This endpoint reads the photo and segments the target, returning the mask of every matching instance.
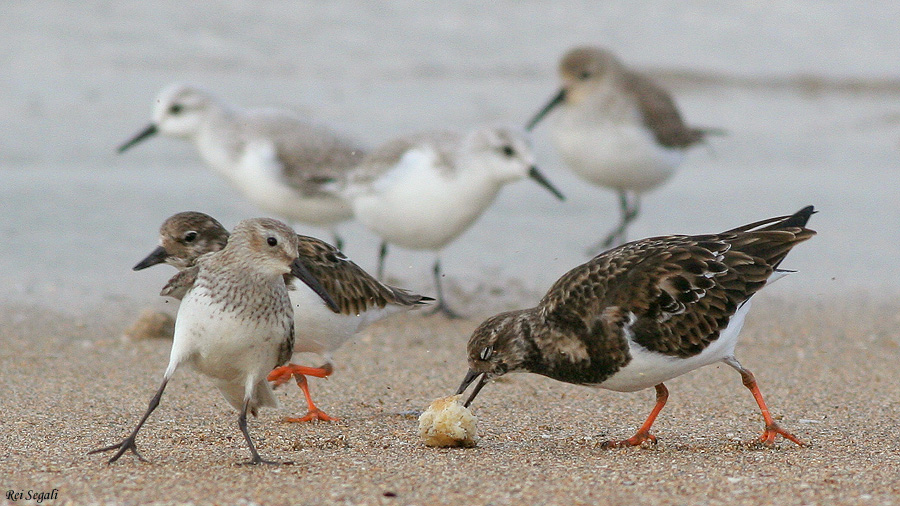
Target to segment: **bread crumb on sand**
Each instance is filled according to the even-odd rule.
[[[460,394],[434,400],[428,408],[419,418],[418,432],[420,437],[427,446],[434,447],[474,447],[477,442],[477,433],[476,428],[477,418],[465,407],[459,402]]]

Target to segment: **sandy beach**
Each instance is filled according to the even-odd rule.
[[[5,4],[0,19],[0,74],[8,77],[0,95],[0,268],[0,504],[35,504],[26,494],[53,493],[43,504],[529,505],[879,505],[900,504],[900,329],[900,199],[896,190],[900,163],[900,3],[779,1],[762,3],[653,0],[649,2],[364,2],[123,2],[38,0]],[[650,449],[603,450],[603,440],[629,437],[653,408],[653,391],[623,394],[568,385],[531,375],[510,376],[487,386],[474,405],[481,440],[474,449],[428,449],[416,438],[416,417],[433,399],[453,393],[466,371],[464,345],[477,323],[497,312],[533,305],[561,274],[586,260],[584,252],[618,218],[614,194],[582,183],[560,162],[544,125],[533,134],[540,168],[568,198],[563,205],[532,183],[511,184],[475,225],[442,253],[450,303],[468,317],[458,322],[411,313],[377,324],[337,352],[337,373],[311,385],[317,403],[340,422],[296,425],[279,421],[304,409],[298,388],[288,384],[277,392],[282,405],[250,422],[262,455],[292,465],[252,467],[236,465],[249,457],[233,411],[207,380],[187,370],[178,373],[137,441],[149,464],[127,455],[113,466],[88,450],[117,442],[132,429],[157,387],[168,359],[170,340],[122,341],[121,334],[146,307],[174,314],[177,306],[156,295],[173,270],[165,266],[135,273],[130,268],[153,249],[161,220],[180,210],[206,211],[228,226],[261,213],[201,163],[192,145],[174,139],[153,139],[121,156],[114,149],[147,123],[156,92],[173,81],[197,82],[235,105],[289,107],[373,146],[413,131],[502,123],[521,125],[557,89],[556,61],[566,49],[579,44],[603,44],[671,90],[688,122],[729,132],[692,151],[671,181],[645,198],[632,237],[719,231],[814,204],[819,211],[809,223],[819,234],[793,251],[783,266],[799,271],[756,296],[737,355],[756,376],[774,416],[810,446],[801,448],[780,440],[775,450],[743,445],[762,430],[761,414],[736,373],[725,365],[707,367],[669,382],[670,400],[654,427],[660,445]],[[387,266],[389,282],[430,295],[432,255],[394,249]],[[374,271],[378,239],[354,222],[341,227],[349,257]],[[327,231],[298,227],[299,232],[327,238]]]
[[[487,386],[472,409],[479,418],[480,443],[473,449],[427,449],[416,437],[416,416],[433,399],[453,392],[465,371],[463,344],[477,321],[450,322],[441,318],[411,315],[380,324],[338,353],[339,370],[327,380],[311,380],[318,405],[342,419],[338,423],[284,424],[279,419],[305,410],[298,389],[290,384],[278,390],[282,408],[263,412],[250,426],[262,455],[294,464],[251,468],[236,465],[249,457],[236,425],[236,414],[206,380],[190,372],[178,373],[137,441],[149,464],[127,455],[111,466],[102,455],[86,456],[88,450],[120,440],[133,427],[156,388],[167,360],[169,341],[122,342],[118,334],[131,315],[85,315],[81,320],[26,308],[6,308],[0,321],[4,386],[1,401],[4,423],[0,479],[5,490],[58,491],[58,500],[47,504],[494,504],[801,505],[824,504],[896,504],[900,491],[900,429],[896,423],[900,400],[895,384],[900,315],[896,307],[867,301],[851,308],[836,302],[799,303],[761,295],[749,318],[737,353],[743,364],[754,371],[778,421],[810,445],[802,449],[780,439],[775,450],[745,446],[763,428],[760,414],[736,373],[726,366],[711,366],[670,381],[670,400],[655,426],[659,446],[648,449],[605,450],[598,446],[607,439],[630,436],[652,407],[652,391],[623,394],[568,385],[532,375],[514,375]]]

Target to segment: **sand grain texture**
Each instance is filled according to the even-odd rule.
[[[747,448],[742,442],[755,437],[763,424],[752,399],[730,367],[712,366],[669,382],[670,400],[654,428],[661,441],[655,449],[602,450],[601,441],[630,436],[652,407],[652,391],[622,394],[567,385],[532,375],[516,375],[487,386],[472,409],[479,418],[480,445],[472,449],[425,448],[417,438],[417,415],[432,399],[452,393],[465,372],[464,343],[478,321],[455,322],[412,315],[374,326],[366,336],[339,351],[339,370],[328,380],[312,380],[313,393],[322,407],[342,418],[340,422],[299,425],[278,422],[301,407],[299,392],[292,384],[279,390],[282,408],[265,411],[251,426],[263,457],[294,461],[293,465],[251,468],[234,465],[249,458],[236,426],[236,414],[206,380],[187,370],[176,375],[158,409],[139,436],[138,446],[151,463],[141,463],[128,454],[113,466],[86,451],[119,440],[133,427],[154,391],[167,361],[169,342],[158,340],[123,343],[117,337],[128,323],[124,316],[64,317],[28,308],[5,307],[0,315],[3,427],[1,433],[0,482],[5,489],[45,491],[59,488],[58,504],[127,504],[191,502],[198,504],[656,504],[896,504],[900,495],[900,429],[896,423],[900,402],[895,373],[900,344],[900,312],[888,305],[864,302],[854,308],[831,302],[767,299],[761,296],[750,316],[738,349],[742,363],[755,372],[774,414],[784,426],[811,444],[805,449],[780,441],[776,450]]]

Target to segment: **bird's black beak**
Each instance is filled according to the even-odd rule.
[[[533,165],[528,172],[528,176],[542,186],[555,195],[559,200],[564,201],[565,199],[564,195],[547,180],[545,176]]]
[[[539,122],[554,108],[566,99],[566,89],[562,88],[527,124],[526,129],[527,131],[531,131],[536,125]]]
[[[291,274],[302,281],[320,297],[333,312],[339,313],[340,309],[336,303],[321,284],[302,263],[299,258],[293,261],[291,265]]]
[[[487,374],[477,372],[473,370],[469,370],[457,391],[455,395],[461,395],[474,380],[480,376],[481,377],[469,397],[464,403],[464,407],[468,407],[489,379]]]
[[[156,247],[150,254],[133,267],[134,272],[162,263],[164,263],[169,256],[168,252],[161,246]]]
[[[136,144],[137,144],[149,137],[150,137],[158,133],[158,129],[155,124],[151,124],[138,133],[128,141],[123,144],[117,148],[117,153],[122,153]]]

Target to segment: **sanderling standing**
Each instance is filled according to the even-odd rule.
[[[625,241],[627,225],[638,216],[640,195],[655,188],[668,179],[682,160],[687,148],[703,140],[706,134],[715,130],[687,127],[669,93],[644,76],[628,69],[610,51],[592,47],[578,47],[566,53],[560,63],[561,89],[533,118],[526,127],[529,131],[551,110],[562,103],[562,111],[553,131],[555,144],[565,163],[579,176],[593,184],[617,190],[620,202],[621,222],[604,239],[590,250],[592,254]]]
[[[465,405],[469,404],[488,380],[510,372],[533,372],[561,381],[625,392],[630,392],[655,386],[658,402],[641,428],[629,440],[607,442],[608,447],[633,446],[657,440],[649,431],[654,420],[667,401],[668,392],[663,382],[705,365],[721,361],[737,370],[760,407],[766,426],[758,441],[770,447],[778,434],[801,446],[802,442],[773,421],[752,373],[740,364],[733,353],[753,295],[784,272],[777,267],[794,246],[816,234],[805,226],[814,209],[811,205],[793,215],[764,220],[718,234],[694,236],[673,235],[635,241],[606,252],[562,276],[534,308],[498,314],[479,325],[468,342],[469,371],[458,391],[459,395],[480,375],[480,379]]]
[[[296,287],[287,279],[290,299],[294,309],[295,353],[317,353],[327,361],[318,368],[290,364],[277,368],[267,378],[279,385],[294,377],[306,397],[309,412],[301,418],[285,418],[289,422],[300,422],[312,420],[336,420],[314,406],[305,375],[320,377],[330,376],[334,368],[333,352],[371,323],[398,312],[417,308],[433,299],[380,283],[333,246],[312,237],[298,236],[298,260],[321,285],[335,302],[337,307],[330,308],[316,292],[305,286]],[[181,270],[190,267],[201,255],[222,249],[228,241],[228,231],[216,220],[206,214],[195,212],[182,212],[168,218],[160,228],[160,244],[150,255],[134,267],[136,271],[165,261]]]
[[[334,229],[337,223],[352,217],[351,207],[340,197],[322,190],[322,184],[343,178],[347,170],[355,166],[366,153],[360,146],[323,126],[306,122],[291,111],[272,109],[239,109],[225,103],[206,90],[193,85],[175,84],[164,89],[156,99],[151,124],[117,149],[121,153],[156,133],[191,140],[196,147],[202,159],[259,208],[288,220],[331,229],[340,248],[340,240]]]
[[[142,426],[157,406],[169,380],[180,365],[189,364],[197,371],[210,377],[231,405],[240,411],[238,424],[252,455],[251,464],[270,463],[260,458],[247,429],[247,412],[256,415],[258,408],[277,405],[266,377],[273,368],[284,364],[290,359],[294,343],[293,313],[283,277],[290,272],[318,291],[324,299],[329,300],[323,289],[297,259],[298,237],[289,227],[277,220],[259,218],[240,222],[223,250],[198,258],[195,265],[176,274],[163,289],[163,294],[185,293],[177,314],[174,338],[169,361],[162,383],[151,401],[147,410],[131,434],[119,443],[89,452],[94,453],[117,450],[108,462],[114,462],[130,449],[140,460],[135,439]]]
[[[441,286],[440,250],[468,228],[494,200],[503,185],[529,176],[562,200],[562,194],[553,187],[535,167],[533,154],[525,134],[505,127],[481,127],[466,133],[446,132],[430,132],[396,139],[375,150],[350,172],[341,191],[352,204],[356,219],[383,239],[377,277],[381,278],[388,243],[415,250],[430,250],[436,253],[433,273],[438,302],[435,309],[450,317],[457,316],[447,305]]]

